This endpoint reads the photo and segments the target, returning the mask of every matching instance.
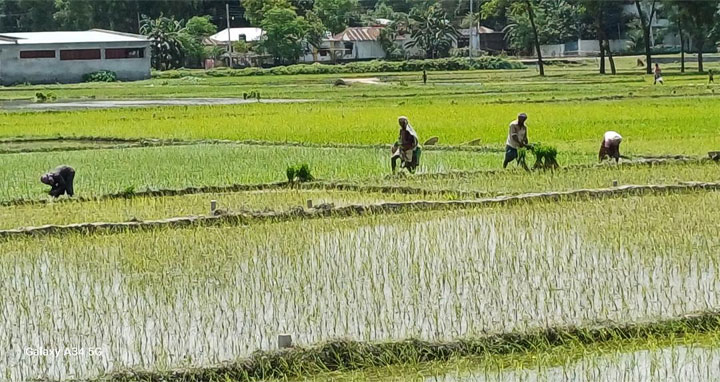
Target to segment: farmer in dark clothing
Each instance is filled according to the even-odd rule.
[[[63,165],[64,166],[57,167],[54,171],[44,174],[41,178],[41,182],[52,187],[51,188],[49,195],[56,198],[64,194],[72,197],[74,193],[73,183],[75,174],[75,170],[71,167]]]
[[[508,135],[506,142],[506,151],[503,168],[506,168],[509,163],[518,158],[518,149],[526,147],[528,144],[527,131],[527,127],[525,123],[527,116],[525,113],[520,113],[515,121],[510,123]]]

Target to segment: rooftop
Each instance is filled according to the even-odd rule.
[[[489,28],[484,26],[480,26],[476,28],[475,29],[475,34],[483,34],[502,33]],[[462,35],[469,36],[470,34],[470,29],[468,28],[466,29],[461,29],[460,31]]]
[[[129,42],[143,42],[148,41],[144,36],[98,29],[84,31],[64,31],[42,32],[0,33],[0,44],[23,44],[47,44],[78,43]]]
[[[261,28],[249,27],[244,28],[230,28],[230,37],[231,41],[241,41],[240,36],[245,36],[244,41],[251,42],[259,41],[262,36],[264,32]],[[209,37],[210,40],[217,42],[223,42],[227,43],[228,39],[228,29],[225,29]]]
[[[344,31],[332,37],[332,41],[376,41],[380,35],[380,33],[383,27],[349,27]]]

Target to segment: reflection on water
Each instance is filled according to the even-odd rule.
[[[427,382],[534,382],[545,381],[604,382],[631,381],[635,382],[650,381],[686,382],[697,381],[720,381],[720,349],[712,348],[678,346],[655,350],[644,350],[628,353],[586,357],[576,362],[552,367],[538,367],[523,369],[508,369],[500,371],[485,370],[481,371],[453,373],[448,375],[428,377],[423,380]]]
[[[27,243],[22,247],[5,246],[0,261],[0,346],[11,350],[0,352],[0,377],[12,381],[44,377],[59,379],[92,376],[127,367],[161,369],[190,365],[200,366],[236,359],[258,349],[272,349],[277,333],[292,333],[297,343],[308,344],[339,337],[367,340],[417,338],[440,340],[537,327],[666,317],[720,306],[720,281],[715,276],[720,269],[710,239],[695,248],[682,241],[674,246],[658,246],[650,257],[629,242],[618,248],[606,247],[565,226],[548,225],[540,215],[519,221],[504,215],[488,216],[459,214],[420,222],[404,221],[409,215],[387,216],[383,222],[343,230],[320,222],[303,222],[265,227],[179,230],[90,237],[68,241],[61,238]],[[68,347],[103,348],[103,354],[26,356],[26,348],[63,349]],[[165,265],[163,256],[177,256],[177,261]]]

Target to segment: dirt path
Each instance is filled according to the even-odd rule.
[[[103,109],[126,108],[152,107],[161,106],[204,106],[227,105],[239,105],[257,103],[298,103],[313,102],[313,100],[305,99],[264,99],[259,100],[251,99],[247,100],[239,98],[173,98],[171,99],[146,99],[124,100],[89,100],[46,103],[16,102],[6,102],[0,104],[0,110],[13,111],[58,111],[82,109]]]

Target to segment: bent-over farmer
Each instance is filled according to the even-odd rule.
[[[58,167],[51,172],[42,175],[41,179],[41,183],[51,186],[51,189],[49,195],[56,198],[64,194],[70,196],[74,196],[73,180],[74,182],[75,171],[72,167],[64,165]]]
[[[601,145],[599,153],[599,161],[601,162],[607,157],[614,158],[616,162],[619,162],[620,156],[620,152],[619,148],[622,141],[622,136],[618,133],[614,131],[607,131],[604,135],[602,144]]]
[[[509,163],[518,158],[518,149],[526,147],[528,144],[526,120],[528,116],[524,113],[520,113],[515,121],[512,121],[509,126],[509,131],[506,144],[505,160],[504,158],[503,168],[506,168]]]
[[[401,162],[401,167],[407,168],[412,173],[419,164],[419,159],[420,151],[418,135],[410,124],[408,118],[404,116],[398,117],[398,122],[400,127],[398,140],[394,145],[392,149],[391,162],[391,166],[393,173],[396,171],[398,158]]]

